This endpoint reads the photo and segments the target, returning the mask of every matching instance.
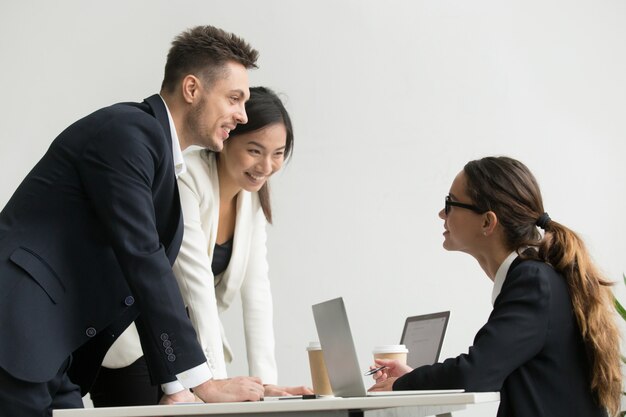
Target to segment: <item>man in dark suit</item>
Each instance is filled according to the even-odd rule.
[[[161,93],[138,103],[120,103],[95,112],[71,125],[54,140],[46,154],[25,178],[0,214],[0,339],[0,416],[49,416],[52,409],[82,407],[81,395],[86,393],[109,346],[131,322],[135,319],[153,382],[165,384],[166,401],[188,398],[190,387],[204,401],[259,400],[264,390],[257,378],[242,377],[214,381],[187,316],[171,267],[179,250],[183,228],[175,174],[185,169],[181,151],[192,144],[219,150],[237,124],[247,122],[244,105],[249,96],[247,69],[256,67],[257,52],[238,37],[208,25],[188,30],[175,38],[168,56]]]

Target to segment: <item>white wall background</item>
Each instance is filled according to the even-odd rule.
[[[615,290],[626,300],[621,277],[626,268],[625,214],[626,151],[626,3],[621,0],[331,0],[198,0],[18,1],[0,0],[0,162],[1,170],[0,201],[2,205],[59,132],[76,119],[100,107],[119,101],[138,101],[158,91],[168,46],[175,35],[192,25],[212,24],[241,35],[261,52],[260,69],[251,73],[251,84],[269,86],[282,93],[295,125],[296,139],[294,159],[273,181],[275,224],[269,231],[269,256],[275,301],[275,323],[280,383],[288,385],[310,384],[305,345],[316,336],[310,305],[339,295],[345,298],[363,368],[369,364],[372,345],[397,342],[405,316],[451,309],[451,320],[442,355],[449,356],[465,352],[490,312],[491,284],[473,259],[463,254],[445,252],[441,246],[442,221],[436,217],[453,178],[468,160],[501,153],[521,159],[533,170],[542,185],[546,207],[553,218],[581,232],[605,273],[620,283]],[[235,309],[224,317],[238,358],[230,369],[233,375],[247,373],[239,312]],[[496,404],[457,413],[466,417],[495,415]]]

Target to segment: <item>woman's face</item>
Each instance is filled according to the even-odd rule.
[[[439,217],[444,220],[444,239],[443,246],[446,250],[455,251],[460,251],[472,254],[482,236],[484,220],[484,216],[466,208],[450,205],[448,215],[443,208],[439,213]],[[467,204],[474,205],[467,193],[466,177],[463,170],[455,177],[449,192],[450,201]]]
[[[258,191],[265,183],[267,179],[281,168],[284,161],[284,154],[286,143],[286,129],[282,123],[276,123],[259,130],[233,136],[224,143],[224,147],[219,156],[219,162],[223,169],[220,175],[225,175],[230,183],[242,189],[252,192]]]

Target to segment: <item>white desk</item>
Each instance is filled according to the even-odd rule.
[[[206,404],[202,403],[162,406],[151,406],[55,410],[52,417],[147,417],[180,416],[263,417],[301,417],[401,417],[406,416],[417,417],[437,415],[444,416],[453,411],[465,409],[467,405],[499,401],[499,392],[487,392],[485,393],[454,393],[446,394],[356,398],[325,398],[305,400],[286,400],[255,402],[221,403]]]

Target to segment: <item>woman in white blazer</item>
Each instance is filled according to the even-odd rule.
[[[229,308],[236,296],[241,297],[249,371],[250,375],[260,377],[265,385],[265,395],[312,394],[307,387],[278,387],[274,344],[272,300],[266,255],[266,225],[272,221],[272,217],[267,179],[282,167],[284,160],[288,158],[293,146],[293,130],[289,116],[281,101],[270,89],[254,86],[246,106],[249,122],[233,130],[220,153],[196,149],[185,154],[186,172],[179,176],[178,183],[184,219],[184,237],[178,257],[173,268],[192,323],[207,359],[207,363],[215,379],[227,378],[226,363],[232,361],[232,351],[226,338],[219,314]],[[158,387],[151,385],[134,324],[116,342],[108,352],[90,395],[95,406],[112,406],[157,404],[160,395]]]

